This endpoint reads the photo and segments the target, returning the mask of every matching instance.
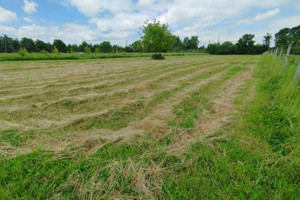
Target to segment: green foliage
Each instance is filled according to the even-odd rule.
[[[175,36],[173,36],[171,32],[168,28],[168,24],[162,24],[161,25],[159,21],[154,20],[154,22],[153,23],[145,22],[145,25],[141,28],[143,32],[141,36],[141,38],[145,51],[150,52],[156,52],[154,53],[161,52],[165,52],[171,49],[176,40]]]
[[[97,53],[111,53],[112,51],[112,47],[109,41],[103,41],[96,50]]]
[[[299,42],[297,42],[292,46],[290,54],[291,52],[291,54],[300,55],[300,40],[297,41]]]
[[[253,34],[246,34],[241,37],[243,38],[240,38],[236,44],[237,49],[237,53],[240,54],[255,54],[255,48],[254,43],[256,42],[252,39],[256,36]]]
[[[35,51],[35,47],[34,42],[32,39],[28,38],[22,38],[20,42],[21,47],[25,48],[25,50],[26,48],[28,52],[33,52]]]
[[[44,49],[42,49],[41,52],[43,54],[47,54],[48,52]]]
[[[22,47],[18,50],[18,55],[19,53],[22,57],[26,55],[27,53],[28,55],[28,52],[26,48]]]
[[[157,60],[161,60],[165,59],[163,55],[160,53],[156,54],[153,54],[151,57],[152,59]]]
[[[294,45],[300,40],[300,25],[292,28],[284,28],[280,30],[275,34],[275,38],[276,46],[279,47],[283,47],[287,48],[288,44],[290,44],[290,43]]]
[[[270,57],[265,56],[261,61],[259,70],[255,75],[263,79],[258,86],[259,95],[258,95],[256,100],[259,104],[253,110],[254,115],[250,117],[251,121],[254,125],[253,128],[260,136],[265,138],[275,151],[284,152],[284,146],[288,139],[298,134],[300,130],[300,126],[298,122],[300,119],[300,114],[296,110],[299,105],[300,100],[299,89],[294,87],[293,79],[296,68],[296,64],[288,64],[288,72],[283,76],[280,75],[281,65],[270,56]]]
[[[42,41],[37,39],[34,43],[35,47],[35,52],[41,52],[42,50],[46,51],[47,47],[47,45]]]
[[[20,50],[20,43],[18,39],[14,39],[9,37],[5,35],[4,36],[0,36],[0,53],[15,53],[19,48]]]
[[[67,52],[67,47],[65,43],[61,40],[59,39],[55,39],[53,42],[53,46],[55,46],[58,50],[58,52],[65,53]]]
[[[263,41],[263,46],[264,46],[268,49],[266,49],[267,51],[270,46],[270,43],[272,36],[270,33],[266,33],[268,34],[262,38],[264,38]]]
[[[59,52],[59,51],[56,47],[55,45],[52,51],[53,54],[58,54]]]
[[[191,36],[191,38],[185,37],[183,41],[184,46],[186,50],[194,50],[198,49],[199,41],[198,36]]]
[[[216,54],[235,54],[236,52],[236,47],[233,43],[229,41],[226,41],[220,45],[216,50]]]
[[[143,50],[143,46],[141,45],[143,45],[141,40],[139,40],[135,41],[132,45],[133,51],[136,52],[142,52]]]
[[[86,54],[90,54],[91,52],[91,48],[88,46],[87,45],[84,49],[84,51]]]

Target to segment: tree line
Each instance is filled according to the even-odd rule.
[[[35,40],[25,37],[20,40],[9,37],[5,35],[0,37],[0,53],[12,53],[17,51],[20,49],[24,49],[31,53],[47,52],[52,53],[73,53],[77,52],[92,53],[104,53],[133,52],[204,52],[212,54],[260,54],[269,50],[272,37],[272,34],[267,34],[263,39],[262,44],[255,44],[254,38],[255,34],[244,34],[234,45],[231,41],[226,41],[222,43],[210,43],[207,47],[203,46],[198,46],[200,42],[198,36],[185,37],[182,41],[178,36],[173,35],[166,24],[162,24],[158,21],[154,21],[153,23],[145,22],[145,24],[142,28],[143,34],[140,39],[125,47],[117,45],[112,45],[108,40],[98,44],[89,44],[84,41],[80,44],[70,44],[66,45],[61,39],[55,39],[53,43],[45,42],[39,39]],[[277,33],[275,35],[275,47],[286,48],[291,42],[293,46],[291,52],[291,53],[300,54],[300,25],[295,27],[282,29]]]

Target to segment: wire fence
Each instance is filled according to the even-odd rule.
[[[292,44],[289,44],[287,49],[286,52],[283,66],[281,75],[283,76],[285,73],[286,69],[289,59],[290,53],[292,46]],[[295,73],[294,78],[295,85],[298,86],[300,85],[300,60],[298,61],[299,63]],[[283,47],[280,48],[280,52],[278,56],[278,46],[275,50],[274,48],[267,52],[275,57],[279,56],[279,58],[280,60],[282,56],[284,51]],[[294,58],[293,60],[292,58],[292,62],[296,62],[298,60]]]

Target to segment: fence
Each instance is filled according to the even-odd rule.
[[[284,64],[283,66],[281,75],[284,75],[288,61],[288,57],[289,57],[292,45],[293,44],[289,44],[285,57]],[[296,86],[298,86],[300,83],[300,60],[297,68],[297,69],[295,73],[294,80]],[[277,57],[278,50],[278,46],[276,49],[272,49],[271,52],[269,49],[268,53],[276,57]],[[283,52],[283,47],[281,47],[279,55],[279,60],[282,56]]]

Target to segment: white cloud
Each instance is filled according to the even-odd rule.
[[[27,13],[29,13],[29,14],[37,11],[36,9],[37,5],[38,4],[32,1],[27,0],[23,0],[25,5],[21,8]]]
[[[5,9],[1,7],[0,8],[0,24],[9,22],[13,21],[17,19],[17,14],[11,11]]]
[[[5,35],[16,37],[16,34],[15,36],[16,29],[14,27],[4,26],[0,26],[0,34],[7,34]]]
[[[32,22],[32,20],[30,18],[26,17],[22,18],[24,19],[24,21],[28,22]]]
[[[253,21],[260,21],[274,16],[278,14],[279,14],[280,11],[279,8],[276,8],[276,9],[265,12],[267,13],[264,13],[260,14],[262,13],[257,14],[255,18],[254,17]]]
[[[274,34],[280,29],[287,26],[292,27],[299,24],[300,18],[296,17],[285,18],[276,20],[277,16],[279,12],[284,12],[288,3],[292,4],[299,0],[246,0],[242,1],[230,0],[226,0],[222,1],[218,0],[150,0],[59,0],[62,6],[73,6],[80,12],[88,17],[87,24],[78,24],[70,22],[60,26],[49,26],[45,25],[41,26],[33,24],[29,26],[22,26],[18,28],[5,27],[5,30],[10,31],[18,38],[25,37],[37,38],[51,42],[54,38],[59,38],[68,43],[80,43],[84,40],[90,43],[102,42],[103,40],[107,40],[114,44],[125,45],[126,40],[130,43],[138,39],[139,26],[140,28],[147,19],[151,21],[157,19],[164,23],[168,23],[175,34],[183,38],[187,36],[197,35],[201,41],[201,45],[210,41],[215,43],[220,35],[220,41],[223,42],[227,40],[235,42],[245,33],[252,33],[256,34],[255,40],[261,44],[262,37],[268,32]],[[246,27],[236,25],[238,21],[241,17],[246,18],[243,23],[250,24]],[[258,10],[267,10],[256,15],[251,18],[246,15]],[[254,26],[261,24],[264,21],[264,27],[259,29]],[[24,2],[35,3],[30,0],[24,0]],[[26,21],[30,22],[30,18],[22,18]],[[265,19],[270,19],[272,16],[272,21]]]
[[[66,0],[64,1],[68,3],[71,5],[76,7],[79,11],[87,16],[91,17],[95,17],[101,13],[105,11],[108,11],[112,13],[116,13],[124,11],[130,11],[133,9],[134,5],[132,1],[130,0]]]
[[[148,7],[153,6],[153,5],[155,1],[156,0],[138,0],[138,7]]]

